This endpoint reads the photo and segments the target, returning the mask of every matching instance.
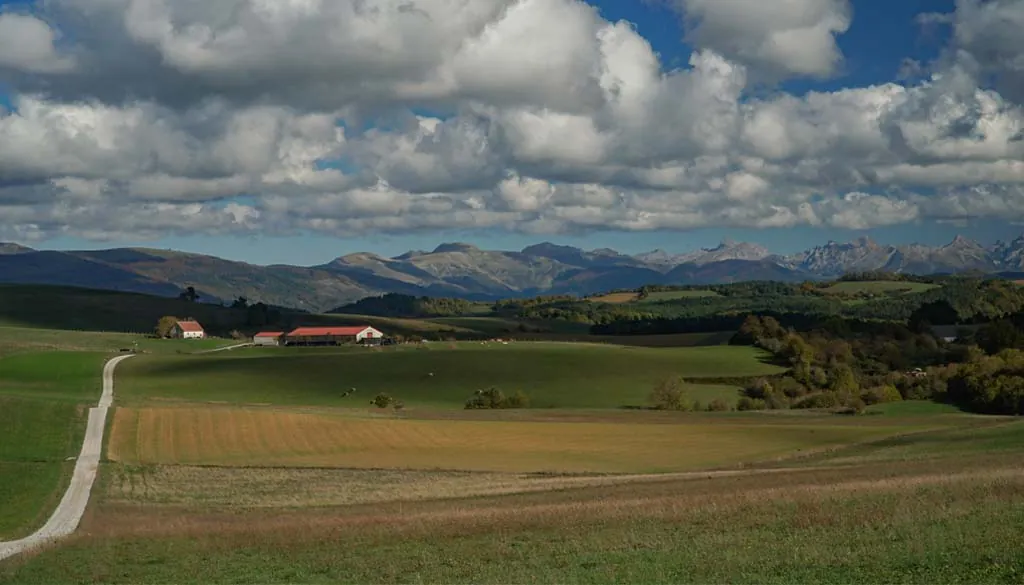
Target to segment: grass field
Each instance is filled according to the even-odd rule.
[[[680,290],[678,291],[660,291],[650,292],[646,298],[640,301],[641,303],[662,302],[686,299],[707,298],[720,296],[717,292],[706,290]]]
[[[65,459],[77,455],[84,432],[89,403],[97,401],[101,390],[100,372],[104,358],[98,354],[53,352],[34,354],[21,354],[0,358],[0,539],[19,536],[42,524],[59,499],[73,467]]]
[[[99,481],[79,532],[49,549],[0,563],[0,583],[475,582],[683,582],[778,583],[803,582],[1009,583],[1024,577],[1024,420],[967,415],[951,407],[918,401],[879,405],[861,417],[808,412],[681,413],[622,408],[645,405],[654,382],[673,374],[693,380],[772,374],[780,370],[751,348],[724,346],[650,348],[596,344],[437,342],[425,345],[381,348],[255,348],[208,355],[180,355],[173,342],[118,368],[117,401]],[[28,353],[25,345],[0,356],[0,540],[23,534],[42,523],[59,497],[81,439],[85,410],[99,396],[101,366],[115,338],[87,333],[79,342],[64,336],[56,342],[107,353]],[[493,385],[530,394],[534,409],[463,411],[473,390]],[[690,384],[690,399],[737,398],[735,386]],[[369,407],[369,398],[383,390],[407,403],[401,411]]]
[[[84,432],[86,415],[84,407],[63,401],[30,399],[0,396],[0,495],[0,540],[27,534],[33,528],[42,524],[59,499],[69,477],[70,467],[64,459],[76,455]]]
[[[117,409],[107,456],[112,460],[131,465],[172,464],[286,467],[322,467],[566,473],[653,473],[711,468],[766,459],[804,450],[823,449],[914,430],[910,425],[840,425],[818,419],[792,419],[783,424],[741,418],[731,422],[707,421],[701,416],[678,419],[676,424],[582,422],[568,423],[506,421],[365,419],[262,409],[204,408],[175,408]]]
[[[214,583],[243,582],[494,582],[789,583],[793,582],[1018,583],[1024,568],[1024,477],[1020,421],[963,429],[980,418],[933,414],[943,421],[960,421],[959,428],[907,436],[899,446],[887,438],[857,448],[882,454],[901,449],[907,456],[852,462],[842,449],[804,468],[758,469],[638,478],[581,478],[429,472],[311,470],[173,467],[106,467],[103,485],[81,531],[60,547],[0,565],[0,583],[137,582]],[[954,454],[934,445],[942,438],[962,444]],[[1004,449],[993,453],[990,440],[977,440],[970,434],[995,436]],[[520,482],[521,493],[500,494],[513,483]],[[870,426],[887,415],[862,419]],[[427,485],[432,493],[408,494]]]
[[[33,353],[49,351],[104,352],[115,352],[121,349],[132,349],[137,346],[139,351],[155,353],[188,353],[216,348],[239,343],[233,340],[216,338],[189,340],[167,339],[156,339],[142,334],[97,332],[91,331],[68,331],[0,326],[0,357],[17,353]]]
[[[827,293],[838,294],[860,294],[864,293],[879,294],[888,294],[902,292],[909,294],[924,292],[938,287],[938,285],[926,283],[891,281],[868,281],[858,282],[854,281],[848,282],[836,282],[823,291]]]
[[[636,302],[645,303],[662,302],[689,299],[716,297],[720,295],[716,292],[707,290],[677,290],[675,291],[660,291],[650,292],[645,299],[640,299],[639,293],[635,292],[620,292],[591,297],[587,299],[592,302],[614,304],[620,304]]]
[[[411,407],[461,408],[476,390],[496,385],[508,394],[520,390],[528,394],[534,408],[615,408],[646,405],[653,385],[667,376],[680,375],[693,379],[723,376],[752,376],[778,373],[780,368],[763,362],[764,354],[746,347],[649,348],[586,344],[516,342],[508,345],[475,343],[433,344],[425,348],[399,347],[378,349],[348,348],[321,351],[289,348],[256,349],[201,356],[149,356],[129,362],[120,367],[118,401],[125,405],[156,399],[201,402],[364,407],[377,392],[387,392]],[[354,386],[358,392],[344,399],[341,394]],[[726,390],[722,398],[735,397],[735,390]]]

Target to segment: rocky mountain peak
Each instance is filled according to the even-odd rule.
[[[541,243],[529,246],[522,249],[521,253],[530,256],[536,256],[551,257],[554,255],[559,255],[568,253],[573,254],[579,254],[583,252],[582,250],[571,246],[559,245],[549,242],[543,242]]]
[[[459,252],[467,253],[470,252],[479,252],[480,248],[471,244],[456,242],[451,243],[443,243],[435,248],[432,253],[437,254]]]
[[[958,248],[983,249],[982,245],[976,241],[965,237],[961,235],[957,235],[951,242],[943,247],[947,249]]]

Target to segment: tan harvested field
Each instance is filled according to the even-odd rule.
[[[637,300],[640,295],[636,292],[622,292],[618,293],[611,293],[595,297],[591,297],[586,300],[593,302],[615,304],[621,304],[633,302]]]
[[[166,464],[283,467],[321,467],[462,470],[503,472],[612,473],[637,473],[682,471],[734,465],[838,446],[907,432],[916,428],[907,424],[837,425],[826,421],[793,417],[787,421],[748,418],[709,420],[696,417],[683,424],[652,424],[613,422],[546,423],[529,421],[376,419],[253,408],[119,408],[115,416],[108,451],[109,460],[132,465]]]

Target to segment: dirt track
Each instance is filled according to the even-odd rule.
[[[103,391],[97,407],[90,409],[87,428],[81,452],[77,460],[70,484],[62,499],[46,524],[34,533],[22,539],[8,542],[0,542],[0,561],[7,558],[69,535],[75,531],[86,509],[102,452],[103,436],[107,413],[112,404],[113,396],[113,374],[118,363],[133,356],[126,355],[115,357],[107,362],[103,371]]]

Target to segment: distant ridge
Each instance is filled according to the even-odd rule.
[[[834,278],[848,272],[879,271],[922,274],[959,273],[1024,274],[1024,236],[988,247],[959,235],[944,246],[879,244],[867,237],[844,243],[831,241],[796,254],[780,256],[757,244],[727,240],[715,247],[677,254],[660,249],[632,256],[609,249],[590,250],[544,242],[516,251],[495,251],[460,242],[443,243],[431,251],[412,251],[390,258],[366,252],[344,255],[324,265],[308,267],[283,265],[261,266],[197,254],[138,248],[128,248],[94,251],[39,251],[13,243],[0,243],[0,283],[51,284],[128,291],[173,296],[189,285],[196,288],[202,300],[221,303],[243,296],[249,301],[310,311],[323,311],[358,299],[390,292],[422,296],[450,296],[480,301],[545,294],[585,295],[649,284],[710,284],[757,280],[802,281]]]

